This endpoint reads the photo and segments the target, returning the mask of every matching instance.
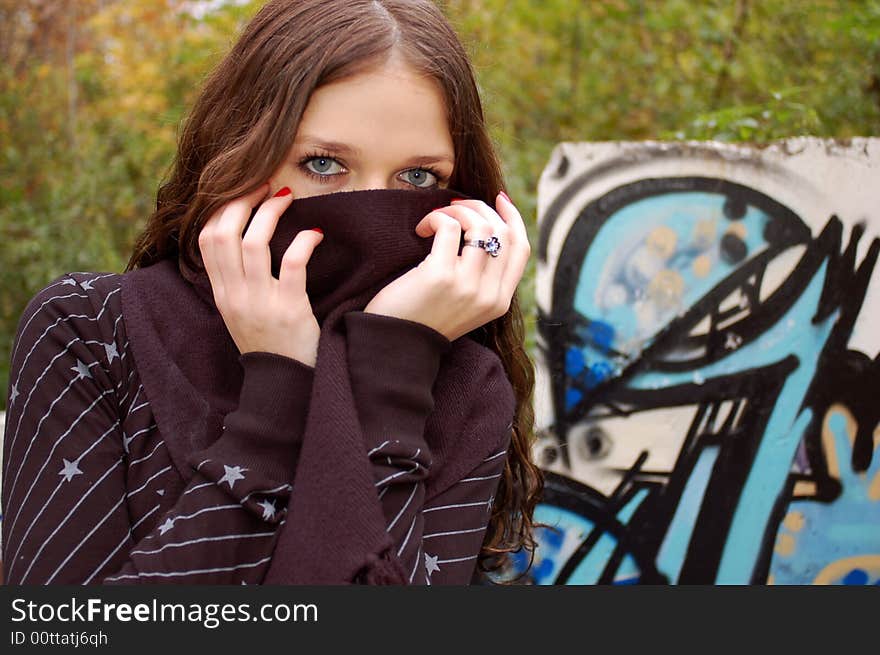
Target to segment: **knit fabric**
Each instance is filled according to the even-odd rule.
[[[509,443],[515,398],[497,356],[468,335],[452,342],[423,324],[361,311],[369,297],[402,270],[370,266],[361,288],[332,277],[345,271],[334,258],[327,269],[317,265],[310,297],[322,328],[316,367],[266,351],[239,355],[197,277],[169,260],[125,274],[72,273],[55,279],[33,298],[20,319],[13,350],[3,462],[3,561],[6,583],[275,583],[462,584],[471,579]],[[425,209],[378,197],[392,219],[409,219]],[[346,213],[338,208],[325,214],[325,243],[331,243],[333,226]],[[371,206],[371,196],[357,199],[358,215]],[[426,194],[405,192],[429,203],[446,204]]]

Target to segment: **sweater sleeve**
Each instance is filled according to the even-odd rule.
[[[125,418],[145,405],[136,393],[126,393],[125,402],[119,402],[133,361],[122,359],[126,344],[120,315],[114,315],[119,287],[102,292],[100,287],[78,286],[71,276],[48,285],[33,298],[21,317],[13,347],[4,451],[2,549],[7,584],[187,583],[214,584],[260,582],[272,557],[278,527],[283,524],[298,442],[302,433],[308,397],[285,397],[275,391],[296,384],[310,384],[313,369],[295,360],[269,353],[246,353],[239,358],[245,371],[239,406],[225,417],[223,434],[213,444],[189,457],[195,475],[174,503],[162,515],[148,513],[134,522],[128,513],[138,494],[155,492],[164,476],[177,476],[168,456],[156,445],[157,454],[140,463],[129,458],[129,444],[138,436],[124,434]],[[131,466],[154,466],[157,470],[135,488],[128,483]]]
[[[414,566],[412,584],[423,584],[464,585],[471,581],[492,511],[496,492],[506,463],[507,445],[499,447],[498,451],[481,460],[471,471],[452,486],[435,497],[427,499],[420,515],[424,525],[422,534],[421,547]],[[506,438],[510,436],[509,428],[500,438]]]
[[[489,508],[503,468],[508,430],[489,425],[474,425],[474,430],[497,430],[500,452],[479,464],[458,482],[435,498],[426,499],[426,485],[432,462],[431,453],[424,437],[426,420],[434,406],[432,390],[443,355],[452,344],[440,333],[422,324],[392,317],[360,312],[346,313],[349,365],[353,391],[374,474],[376,491],[395,547],[383,556],[388,562],[386,569],[398,573],[381,580],[366,578],[362,582],[388,582],[404,584],[430,584],[434,581],[449,584],[466,584],[470,579],[489,517]],[[425,508],[428,499],[433,510]]]

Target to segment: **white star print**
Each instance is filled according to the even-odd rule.
[[[156,490],[156,493],[161,496],[164,496],[165,490],[163,489],[158,489],[160,490]]]
[[[168,530],[172,529],[174,524],[172,518],[167,518],[165,522],[159,527],[160,535],[164,535]]]
[[[119,358],[116,342],[111,342],[113,343],[103,344],[108,360],[108,364],[112,363],[113,357]]]
[[[59,471],[59,475],[65,477],[65,482],[70,482],[75,475],[84,474],[78,467],[78,460],[71,462],[64,458],[63,457],[64,467]]]
[[[124,434],[123,435],[123,443],[126,454],[129,454],[129,446],[131,442],[135,438],[134,436],[130,437]]]
[[[222,484],[225,480],[229,485],[231,490],[234,486],[234,482],[240,479],[244,479],[243,471],[249,470],[238,466],[229,467],[231,466],[224,465],[225,473],[218,482],[218,484]]]
[[[74,279],[70,278],[68,278],[62,281],[62,285],[74,285],[74,287],[77,283]]]
[[[17,383],[12,385],[10,399],[10,406],[14,403],[19,393],[17,389]]]
[[[94,279],[91,280],[87,280],[84,282],[80,283],[81,288],[84,290],[90,290],[94,288],[91,286]]]
[[[491,512],[494,500],[494,495],[493,495],[491,496],[490,496],[487,502],[487,513]]]
[[[257,504],[263,509],[262,519],[266,520],[270,520],[275,517],[276,510],[274,502],[266,499]]]
[[[733,350],[739,347],[742,342],[742,338],[738,335],[731,332],[726,334],[725,347],[726,349]]]
[[[438,562],[439,556],[435,555],[431,556],[424,552],[425,562],[425,566],[429,577],[435,571],[439,571],[440,569]]]
[[[78,375],[76,379],[86,378],[84,377],[92,378],[92,376],[87,365],[82,362],[81,360],[77,359],[77,365],[74,367],[70,367],[70,370],[77,371]]]

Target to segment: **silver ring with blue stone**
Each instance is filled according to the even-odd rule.
[[[463,245],[466,246],[471,246],[480,248],[484,250],[493,257],[497,257],[502,245],[496,236],[492,235],[488,240],[481,239],[473,240],[465,239]]]

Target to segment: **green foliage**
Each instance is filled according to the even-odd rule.
[[[448,0],[440,2],[471,52],[492,134],[505,166],[507,190],[528,222],[535,244],[536,183],[553,146],[560,141],[667,139],[708,139],[761,142],[801,134],[843,138],[880,133],[880,0],[750,0],[690,2],[683,0]],[[32,295],[54,277],[68,271],[123,271],[134,240],[154,205],[156,189],[173,158],[177,128],[208,70],[222,55],[261,2],[227,2],[196,18],[181,0],[0,0],[0,289],[0,381],[7,381],[11,343],[21,312]],[[534,261],[519,289],[529,319],[529,347],[534,345]]]

